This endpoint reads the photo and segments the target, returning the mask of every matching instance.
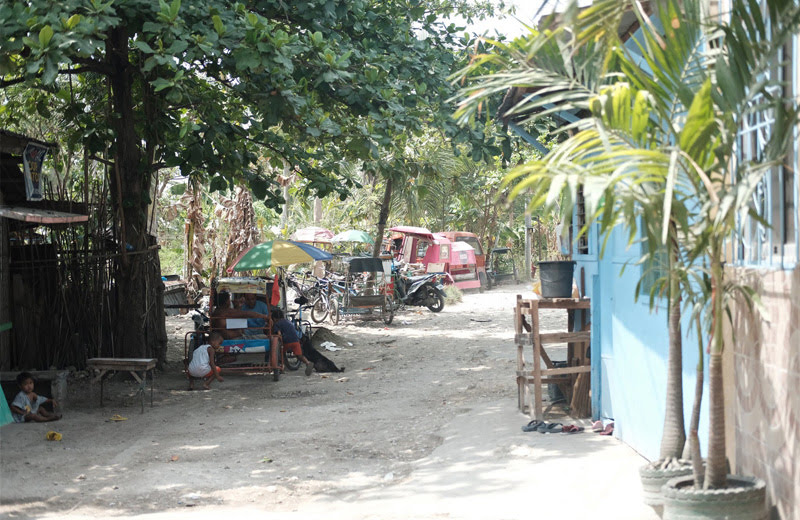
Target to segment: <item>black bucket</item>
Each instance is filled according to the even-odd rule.
[[[565,397],[557,383],[549,383],[547,389],[550,402],[554,402],[565,398]],[[552,361],[553,368],[563,368],[568,366],[566,361]],[[569,381],[569,377],[567,374],[564,378],[565,381]]]
[[[542,296],[545,298],[570,298],[572,295],[572,284],[574,269],[576,262],[572,261],[549,261],[547,262],[539,262],[539,268]]]

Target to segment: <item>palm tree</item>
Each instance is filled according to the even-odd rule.
[[[661,246],[667,249],[670,262],[667,278],[670,328],[669,375],[680,377],[679,323],[681,295],[692,297],[691,277],[701,280],[707,260],[713,295],[704,320],[711,342],[709,372],[711,430],[705,488],[726,487],[726,472],[721,357],[723,344],[722,324],[726,306],[736,294],[752,295],[751,291],[726,281],[723,269],[724,241],[732,236],[736,216],[749,211],[749,197],[766,172],[785,155],[796,117],[795,109],[782,94],[770,72],[777,62],[779,50],[798,27],[798,7],[784,0],[766,0],[765,15],[749,2],[734,0],[729,22],[716,22],[705,14],[699,1],[666,0],[654,4],[656,17],[649,17],[637,0],[622,2],[607,0],[581,12],[573,7],[553,29],[532,35],[524,43],[502,49],[504,54],[481,57],[506,65],[498,74],[478,79],[467,91],[460,115],[467,119],[485,97],[519,85],[538,91],[512,110],[518,114],[534,113],[531,117],[568,108],[586,109],[591,115],[572,125],[573,134],[543,159],[517,168],[508,178],[514,185],[512,196],[532,191],[531,205],[544,206],[563,200],[565,210],[570,212],[579,185],[583,187],[589,220],[598,222],[604,236],[620,223],[628,229],[631,242],[641,233],[651,255]],[[769,112],[775,121],[768,146],[752,161],[737,160],[736,134],[748,117]],[[682,427],[668,417],[682,409],[682,399],[675,398],[681,383],[668,381],[668,407],[661,456],[681,453],[673,441]],[[625,11],[635,13],[645,36],[625,46],[616,30]]]

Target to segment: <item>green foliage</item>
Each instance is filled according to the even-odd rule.
[[[442,22],[443,16],[459,14],[472,18],[491,13],[494,6],[436,0],[416,3],[410,10],[406,2],[330,1],[322,3],[263,0],[248,4],[219,0],[142,2],[138,0],[105,3],[74,0],[57,3],[39,0],[4,2],[0,9],[4,37],[0,43],[0,87],[23,83],[29,88],[4,93],[24,98],[46,92],[58,110],[75,115],[86,114],[70,130],[75,139],[97,154],[115,137],[108,131],[114,124],[104,115],[125,109],[116,97],[121,72],[131,89],[132,115],[144,157],[141,167],[145,171],[161,165],[178,166],[184,175],[207,177],[216,191],[245,176],[253,191],[273,209],[280,203],[279,191],[266,171],[255,166],[262,154],[277,168],[285,158],[309,182],[308,187],[321,197],[333,192],[344,195],[353,185],[341,174],[339,158],[373,160],[404,145],[398,134],[415,134],[431,123],[460,142],[475,137],[455,126],[450,118],[452,109],[446,100],[454,92],[446,77],[465,56],[453,52],[469,45],[454,25]],[[65,85],[55,77],[67,73],[73,78],[67,96],[56,96]]]
[[[445,297],[445,302],[447,305],[451,305],[459,303],[463,300],[463,292],[459,288],[454,285],[448,285],[444,287]]]
[[[485,98],[515,86],[536,87],[542,93],[519,102],[512,111],[531,114],[532,121],[553,110],[578,109],[591,114],[572,126],[573,134],[555,147],[547,157],[516,168],[508,178],[512,197],[531,194],[531,205],[546,208],[560,203],[566,214],[571,214],[579,186],[583,186],[588,221],[598,223],[605,238],[621,223],[628,232],[629,244],[643,238],[644,262],[656,262],[658,254],[667,247],[670,265],[661,285],[669,283],[671,304],[677,300],[676,285],[689,303],[694,317],[704,316],[705,332],[713,339],[710,350],[713,365],[719,366],[723,343],[722,324],[734,296],[752,297],[753,291],[726,281],[723,268],[725,241],[733,236],[737,218],[752,216],[751,196],[767,171],[781,162],[789,149],[798,114],[795,100],[784,98],[777,71],[781,51],[800,27],[800,5],[780,0],[766,0],[764,13],[757,2],[734,0],[728,21],[705,20],[700,2],[671,0],[654,4],[652,18],[661,20],[661,30],[643,13],[638,2],[601,1],[584,10],[570,9],[552,31],[538,34],[481,58],[502,67],[498,74],[480,77],[467,88],[459,117],[469,120]],[[711,372],[712,430],[705,487],[725,486],[724,439],[724,422],[721,371]],[[749,160],[739,159],[738,132],[752,120],[761,120],[765,115],[775,119],[764,146]],[[625,11],[635,14],[644,33],[635,52],[624,45],[616,30]]]

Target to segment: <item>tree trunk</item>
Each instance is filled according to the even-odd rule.
[[[696,325],[699,355],[698,362],[696,369],[696,381],[693,406],[690,420],[689,431],[694,433],[695,437],[699,428],[699,424],[703,392],[704,372],[704,368],[702,330],[699,316],[696,320]],[[686,446],[684,447],[683,458],[688,459],[693,456],[691,442],[687,442]],[[700,484],[700,480],[696,480],[696,485]]]
[[[318,226],[322,220],[322,202],[319,197],[315,197],[314,201],[313,212],[313,218],[314,224]]]
[[[722,281],[723,269],[719,259],[721,254],[721,247],[712,248],[711,258],[713,323],[712,328],[712,345],[709,360],[709,441],[707,463],[704,488],[709,489],[715,489],[724,488],[727,483],[726,445],[722,353],[723,348],[722,325],[723,308],[721,292],[723,288]]]
[[[11,321],[9,300],[10,292],[10,273],[8,243],[8,222],[6,218],[0,217],[0,327]],[[0,370],[11,370],[11,330],[0,330]],[[3,203],[2,193],[0,193],[0,204]]]
[[[393,181],[391,177],[387,177],[386,180],[384,195],[379,214],[378,227],[373,248],[373,257],[377,257],[380,255],[384,233],[391,205],[391,201]]]
[[[137,358],[157,356],[161,360],[165,359],[166,341],[163,305],[163,286],[155,241],[147,234],[147,212],[151,178],[141,150],[141,139],[135,128],[135,109],[133,99],[133,70],[128,61],[128,35],[125,26],[110,30],[106,41],[107,49],[106,59],[113,72],[109,77],[112,96],[113,127],[116,135],[114,155],[114,166],[111,176],[112,195],[120,229],[119,237],[121,258],[115,278],[116,285],[115,356]]]
[[[674,272],[675,256],[670,250],[669,267],[670,277],[668,323],[668,342],[669,340],[666,404],[665,416],[660,451],[660,459],[675,458],[681,458],[686,441],[686,437],[683,407],[682,374],[681,304],[679,283]]]

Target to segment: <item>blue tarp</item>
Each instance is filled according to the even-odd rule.
[[[0,392],[0,427],[13,422],[13,418],[11,414],[10,408],[3,393],[4,392]]]

